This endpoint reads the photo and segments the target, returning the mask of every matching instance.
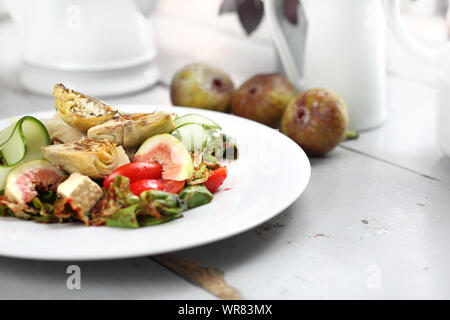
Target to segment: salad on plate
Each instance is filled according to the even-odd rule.
[[[11,125],[0,131],[0,216],[8,216],[44,223],[57,223],[80,222],[88,226],[104,226],[134,228],[156,225],[182,217],[184,211],[207,204],[212,201],[215,193],[227,177],[226,161],[238,159],[238,149],[235,139],[222,132],[220,125],[205,116],[194,114],[180,116],[163,111],[155,111],[147,113],[127,113],[121,112],[99,100],[67,88],[61,84],[56,84],[54,90],[56,113],[52,119],[37,119],[29,115],[12,121]]]

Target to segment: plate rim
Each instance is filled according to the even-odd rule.
[[[106,253],[105,255],[91,254],[82,254],[66,256],[56,256],[51,254],[39,252],[37,253],[8,252],[4,253],[0,247],[0,256],[2,257],[48,261],[67,261],[71,260],[80,261],[99,261],[140,257],[157,255],[170,253],[198,247],[225,240],[246,232],[261,225],[274,218],[291,206],[301,195],[309,184],[311,176],[311,164],[306,154],[300,146],[291,139],[280,132],[276,132],[275,134],[284,139],[290,144],[294,145],[300,153],[300,157],[306,166],[301,168],[307,170],[302,172],[305,178],[297,186],[296,190],[289,199],[284,200],[281,204],[260,219],[255,223],[249,223],[236,227],[230,232],[225,232],[216,237],[209,237],[209,239],[200,239],[184,245],[174,245],[157,250],[146,249],[130,251],[129,253],[119,253],[115,255]],[[223,116],[232,118],[236,117],[243,121],[247,121],[257,126],[272,130],[272,128],[255,121],[230,114],[216,111],[161,104],[142,104],[144,103],[132,104],[128,103],[115,106],[120,110],[128,108],[137,109],[151,108],[158,109],[168,109],[175,108],[174,112],[181,111],[187,111],[184,113],[193,113],[197,112]],[[0,118],[0,121],[7,121],[12,118],[18,118],[27,115],[41,119],[42,115],[50,113],[53,109],[48,109],[15,116]],[[23,221],[26,223],[35,223],[31,221]]]

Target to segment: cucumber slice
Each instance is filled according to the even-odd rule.
[[[190,123],[181,126],[176,129],[172,132],[172,135],[181,141],[186,148],[190,151],[195,151],[199,150],[206,145],[212,135],[212,130],[204,127],[203,125],[195,123]]]
[[[195,114],[188,114],[178,118],[173,121],[175,126],[174,130],[178,129],[178,128],[188,124],[198,124],[204,126],[205,128],[212,129],[216,129],[221,130],[221,128],[217,123],[210,119],[201,115]]]
[[[3,190],[7,176],[10,171],[21,163],[44,158],[40,148],[50,144],[50,138],[46,128],[38,119],[30,116],[25,116],[16,122],[0,132],[0,154],[4,164],[0,166],[0,190]]]

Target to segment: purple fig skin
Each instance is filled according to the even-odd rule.
[[[297,92],[291,83],[281,74],[265,74],[263,75],[257,75],[248,80],[239,87],[235,92],[233,96],[231,110],[233,114],[259,122],[274,128],[278,128],[284,112],[289,102],[296,96]]]
[[[173,105],[193,107],[195,108],[206,109],[224,112],[228,112],[230,107],[234,86],[232,81],[228,75],[222,70],[206,64],[195,63],[186,66],[177,72],[172,79],[170,91],[171,100]]]
[[[346,105],[342,98],[330,90],[318,88],[320,89],[312,89],[298,95],[295,99],[291,101],[283,116],[281,124],[281,131],[300,145],[309,156],[321,156],[329,152],[342,142],[348,129],[348,113]]]

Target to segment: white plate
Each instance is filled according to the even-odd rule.
[[[209,117],[220,124],[225,132],[235,137],[240,145],[240,159],[228,164],[229,172],[228,177],[221,189],[210,204],[185,212],[184,218],[156,226],[137,229],[123,229],[104,227],[87,227],[81,224],[52,224],[48,225],[11,218],[0,218],[0,255],[12,257],[51,260],[93,260],[131,257],[160,254],[202,245],[230,237],[250,229],[272,218],[285,209],[297,199],[306,187],[310,177],[310,165],[307,157],[299,146],[278,131],[249,120],[222,113],[186,108],[145,106],[145,105],[120,106],[121,111],[134,112],[150,112],[156,109],[163,109],[180,114],[197,113]],[[31,114],[39,119],[53,117],[54,111]],[[6,127],[9,123],[9,119],[1,119],[0,128]]]

